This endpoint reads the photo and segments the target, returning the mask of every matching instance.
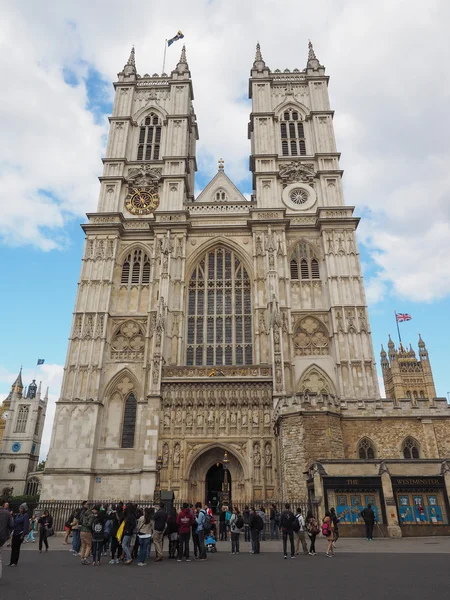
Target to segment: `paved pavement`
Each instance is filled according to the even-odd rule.
[[[329,559],[323,553],[324,541],[320,540],[318,548],[321,552],[315,557],[301,555],[294,560],[283,560],[278,543],[264,543],[261,555],[250,555],[246,550],[238,556],[229,555],[229,544],[221,544],[218,554],[209,555],[206,562],[179,563],[166,559],[157,565],[152,559],[146,567],[109,565],[106,558],[100,568],[81,566],[78,558],[72,557],[59,538],[52,538],[49,553],[37,554],[37,543],[23,547],[18,568],[4,567],[4,574],[0,582],[0,600],[99,600],[113,598],[164,600],[237,600],[244,597],[248,600],[284,600],[288,598],[309,597],[315,600],[329,600],[330,595],[342,600],[419,600],[450,597],[450,581],[448,573],[450,539],[445,538],[435,539],[392,540],[395,550],[383,551],[381,544],[392,542],[341,539],[335,558]],[[3,563],[8,563],[10,549],[3,547]],[[358,547],[354,552],[346,545],[350,542]]]

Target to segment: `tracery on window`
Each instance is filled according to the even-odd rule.
[[[18,413],[15,430],[15,433],[25,433],[26,429],[29,412],[29,407],[26,405],[20,405],[19,408]]]
[[[121,284],[130,287],[136,285],[148,285],[150,282],[150,274],[151,264],[149,255],[139,248],[128,254],[122,266]]]
[[[306,155],[306,144],[305,140],[304,127],[302,122],[300,113],[294,109],[290,108],[290,109],[285,110],[280,120],[281,143],[283,156],[301,156]]]
[[[28,480],[26,487],[26,492],[24,493],[28,496],[34,496],[38,495],[39,489],[39,479],[33,477]]]
[[[226,192],[222,189],[218,189],[214,194],[213,200],[221,202],[226,201],[228,200],[228,196]]]
[[[419,443],[415,439],[411,437],[407,437],[404,441],[402,446],[403,450],[403,457],[406,459],[420,459],[420,452]]]
[[[160,150],[162,130],[162,124],[160,119],[156,114],[152,112],[142,121],[139,132],[139,139],[137,153],[137,161],[143,161],[160,160]]]
[[[375,448],[372,442],[369,438],[364,438],[359,442],[358,449],[358,455],[361,460],[367,460],[375,458]]]
[[[325,355],[329,354],[330,348],[330,342],[328,333],[324,325],[317,319],[311,316],[307,316],[301,320],[296,326],[294,332],[294,341],[295,351],[297,355],[305,356],[316,355]]]
[[[112,338],[111,345],[111,358],[121,360],[131,360],[142,359],[144,356],[145,336],[144,331],[142,326],[134,321],[129,320],[122,324],[115,332]]]
[[[252,364],[253,359],[252,348],[252,318],[251,283],[246,269],[233,251],[222,247],[207,252],[195,268],[189,283],[186,365],[208,365],[212,366]]]
[[[320,274],[318,257],[311,245],[305,242],[301,242],[295,247],[290,263],[290,272],[291,280],[303,280],[320,279]]]

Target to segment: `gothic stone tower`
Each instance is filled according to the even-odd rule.
[[[85,248],[64,377],[44,479],[42,498],[152,498],[155,484],[157,456],[161,454],[161,488],[175,490],[178,499],[201,500],[220,496],[215,477],[227,451],[232,497],[235,501],[305,495],[304,471],[315,457],[345,457],[339,419],[349,403],[361,404],[379,396],[361,269],[354,232],[358,222],[344,203],[325,74],[311,47],[306,69],[291,72],[269,71],[258,48],[249,83],[252,108],[249,128],[254,194],[248,202],[226,175],[222,161],[216,175],[197,198],[193,197],[197,127],[192,105],[193,91],[184,48],[178,65],[171,75],[138,76],[133,53],[119,76],[97,212],[88,216]]]
[[[411,346],[408,351],[401,343],[398,350],[389,336],[388,349],[388,355],[382,347],[381,356],[381,363],[386,397],[392,399],[397,402],[401,399],[407,398],[416,405],[419,400],[424,401],[433,400],[436,396],[436,392],[428,352],[425,344],[419,333],[419,361],[417,358],[415,352]]]
[[[12,386],[9,396],[5,401],[6,409],[2,413],[2,419],[5,425],[0,454],[0,494],[8,495],[6,491],[14,489],[14,495],[24,494],[29,473],[36,470],[38,461],[48,399],[48,388],[44,398],[41,397],[41,385],[37,386],[35,380],[24,390],[21,371]]]

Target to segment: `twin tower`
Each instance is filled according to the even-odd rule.
[[[62,387],[44,479],[42,499],[86,498],[150,500],[156,488],[173,490],[180,501],[209,500],[220,497],[220,475],[225,451],[233,501],[305,497],[308,489],[304,473],[313,461],[330,458],[345,459],[357,456],[358,418],[383,417],[355,229],[358,223],[351,207],[345,207],[325,70],[310,45],[305,69],[271,70],[264,61],[258,44],[248,85],[252,106],[248,130],[253,191],[249,202],[227,176],[221,161],[217,173],[197,198],[193,197],[198,129],[193,104],[193,86],[185,49],[171,75],[138,75],[134,50],[117,79],[97,212],[88,215],[85,246]],[[359,427],[368,430],[366,420]]]

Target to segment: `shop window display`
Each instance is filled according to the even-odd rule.
[[[328,507],[335,507],[337,515],[340,519],[340,524],[365,524],[361,516],[361,511],[370,503],[374,511],[378,523],[383,523],[378,490],[364,490],[356,492],[353,490],[328,490]]]
[[[433,491],[433,493],[406,491],[397,494],[399,508],[400,520],[401,524],[414,524],[418,525],[425,524],[448,524],[443,495],[441,491]]]

